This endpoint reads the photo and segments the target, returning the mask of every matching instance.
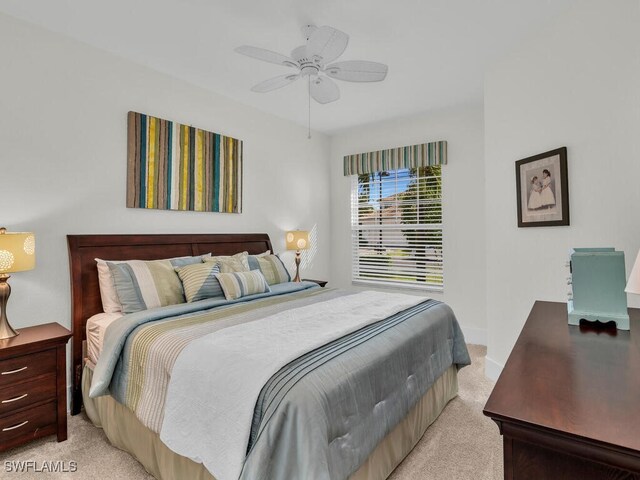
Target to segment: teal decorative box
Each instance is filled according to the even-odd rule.
[[[568,322],[572,325],[579,325],[580,320],[607,322],[614,321],[619,330],[629,330],[629,319],[625,289],[626,281],[624,252],[617,251],[613,248],[576,248],[572,250],[570,263],[571,275],[569,282],[572,286],[573,294],[572,299],[568,303]]]

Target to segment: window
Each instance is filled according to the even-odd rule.
[[[442,291],[443,287],[442,204],[442,188],[441,165],[378,172],[352,176],[352,211],[353,282],[397,286],[408,286]]]

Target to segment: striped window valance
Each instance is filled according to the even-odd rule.
[[[344,176],[372,173],[372,172],[397,170],[405,168],[414,168],[435,165],[442,165],[447,163],[447,141],[439,141],[409,146],[401,147],[365,153],[350,155],[344,157]]]

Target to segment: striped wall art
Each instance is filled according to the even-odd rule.
[[[128,154],[127,207],[134,208],[233,213],[242,213],[242,160],[243,144],[240,140],[170,121],[134,112],[128,112]]]

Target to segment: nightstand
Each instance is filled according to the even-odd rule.
[[[59,442],[67,439],[66,364],[66,344],[71,336],[71,332],[57,323],[50,323],[42,325],[20,329],[18,336],[0,341],[0,452],[44,436],[56,434]]]
[[[325,285],[329,282],[327,281],[321,280],[307,279],[303,279],[303,281],[313,282],[317,284],[321,287],[325,287]]]

